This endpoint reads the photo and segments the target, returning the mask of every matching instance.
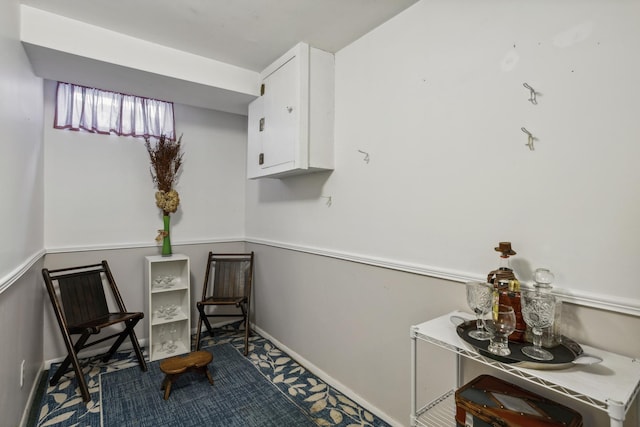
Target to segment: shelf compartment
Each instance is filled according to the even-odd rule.
[[[456,426],[455,415],[455,390],[451,390],[434,400],[418,410],[417,413],[416,424],[423,427],[433,427]]]
[[[187,289],[187,284],[181,280],[177,280],[175,285],[174,285],[170,287],[160,287],[156,285],[153,285],[151,289],[151,293],[158,294],[156,293],[161,293],[179,291]]]
[[[454,352],[468,359],[474,360],[488,366],[492,367],[548,389],[572,398],[600,410],[608,411],[608,404],[607,400],[599,400],[585,394],[576,391],[570,388],[562,386],[552,381],[549,381],[541,377],[543,371],[524,368],[520,368],[516,366],[502,363],[496,360],[480,355],[475,349],[459,347],[418,332],[415,336],[424,341]]]
[[[179,321],[188,320],[188,316],[180,309],[177,309],[175,313],[171,318],[157,316],[154,314],[152,318],[152,326],[166,324]]]
[[[161,350],[161,344],[154,344],[153,353],[153,360],[163,359],[166,358],[187,353],[190,351],[183,341],[175,341],[176,348],[171,353],[167,350]]]

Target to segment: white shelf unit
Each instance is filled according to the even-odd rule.
[[[147,285],[149,301],[149,353],[151,361],[186,353],[191,352],[190,265],[188,256],[180,254],[174,254],[168,257],[160,256],[146,256],[145,261],[145,278]]]
[[[573,399],[605,412],[609,415],[611,427],[623,427],[624,419],[640,388],[640,361],[613,353],[587,346],[582,346],[585,353],[603,358],[598,370],[586,369],[580,365],[560,370],[539,370],[519,367],[499,362],[481,355],[471,346],[459,337],[451,320],[452,315],[471,320],[472,314],[458,311],[410,327],[411,347],[411,426],[456,426],[454,417],[455,411],[454,389],[444,391],[440,397],[420,407],[417,401],[417,339],[456,353],[457,362],[456,387],[462,386],[461,364],[463,358],[472,360],[543,387],[554,392]],[[640,420],[640,406],[637,413]]]

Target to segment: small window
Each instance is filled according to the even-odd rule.
[[[147,138],[152,137],[158,138],[163,135],[171,140],[175,140],[173,103],[82,86],[59,82],[57,87],[56,106],[54,125],[56,129],[82,130],[94,133],[109,134]]]

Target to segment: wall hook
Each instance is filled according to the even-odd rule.
[[[365,155],[364,159],[363,160],[367,163],[369,163],[370,159],[369,153],[362,151],[363,150],[359,150],[357,151]]]
[[[537,92],[526,82],[522,85],[530,91],[530,98],[528,99],[532,104],[537,105],[537,100],[536,98]]]
[[[534,142],[535,138],[526,128],[522,127],[521,129],[528,137],[528,142],[524,145],[528,146],[531,151],[535,150],[534,149]]]

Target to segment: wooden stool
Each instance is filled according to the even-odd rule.
[[[213,359],[212,354],[206,351],[200,350],[181,356],[177,356],[166,359],[160,363],[160,370],[166,374],[162,384],[161,390],[164,390],[164,400],[168,400],[170,393],[172,384],[179,376],[185,372],[190,371],[200,372],[206,375],[210,384],[215,384],[208,369],[208,365]]]

